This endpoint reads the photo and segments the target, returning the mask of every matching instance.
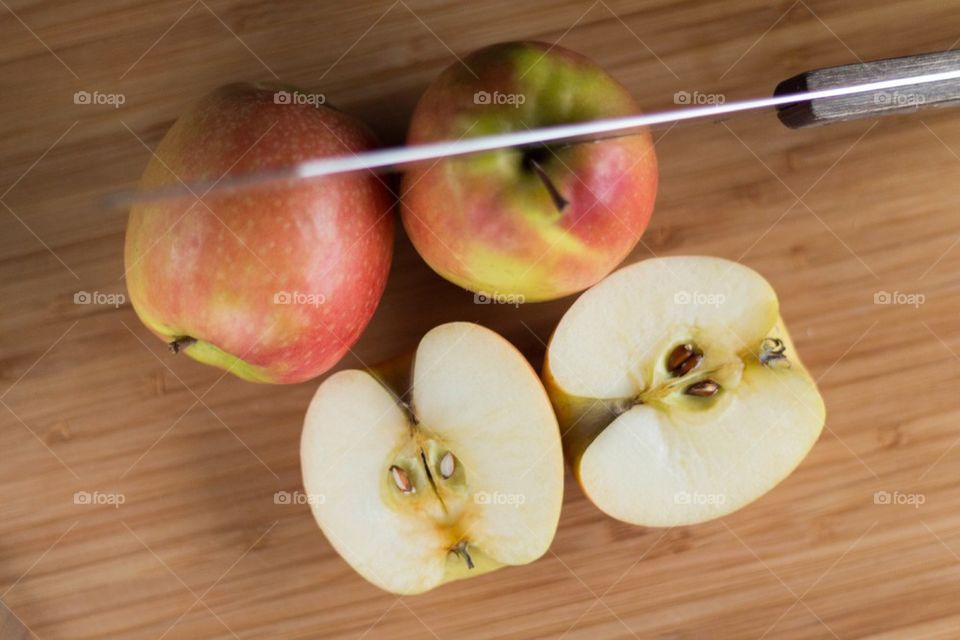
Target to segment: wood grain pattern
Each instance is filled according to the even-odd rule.
[[[951,48],[956,44],[956,3],[937,0],[706,0],[563,0],[544,2],[430,0],[326,2],[227,0],[56,2],[49,0],[3,0],[0,9],[0,400],[0,600],[40,638],[771,638],[954,638],[960,636],[960,498],[955,484],[960,458],[960,324],[958,320],[960,116],[950,109],[790,132],[770,113],[657,131],[663,180],[652,225],[631,261],[652,255],[711,254],[739,260],[763,273],[781,293],[783,312],[806,363],[823,385],[829,427],[800,469],[776,490],[745,510],[712,524],[664,530],[635,528],[604,517],[568,482],[560,528],[550,553],[537,563],[446,586],[425,596],[398,599],[367,584],[337,557],[313,523],[306,505],[275,505],[273,493],[299,489],[298,440],[302,416],[316,383],[279,388],[251,385],[165,352],[127,306],[73,304],[76,292],[124,292],[122,244],[126,213],[100,207],[100,197],[135,181],[165,129],[191,100],[225,81],[281,79],[325,92],[331,102],[367,120],[388,144],[400,142],[412,106],[425,85],[455,57],[495,40],[530,38],[556,41],[594,57],[626,84],[648,110],[671,107],[675,91],[721,93],[729,99],[767,95],[779,81],[807,69]],[[505,334],[537,362],[552,328],[571,300],[526,306],[474,305],[473,297],[434,276],[401,236],[388,290],[371,326],[343,367],[372,363],[410,348],[425,331],[444,320],[475,320]],[[123,106],[73,104],[74,91],[124,94]],[[123,495],[122,505],[75,505],[77,491]],[[875,304],[878,292],[923,295],[922,304]],[[874,504],[877,491],[923,497],[923,504]]]

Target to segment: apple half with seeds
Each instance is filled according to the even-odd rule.
[[[511,344],[497,334],[476,324],[458,322],[441,325],[425,335],[412,358],[394,361],[373,371],[348,370],[335,373],[320,385],[307,412],[301,443],[302,478],[317,522],[334,548],[360,575],[381,588],[399,594],[421,593],[451,580],[478,575],[506,565],[523,565],[545,554],[557,529],[563,493],[563,461],[558,426],[545,389],[531,366]]]
[[[619,270],[583,294],[562,317],[547,350],[544,378],[560,424],[564,447],[585,494],[599,509],[619,520],[643,526],[677,526],[707,521],[736,511],[771,490],[797,467],[820,435],[826,412],[815,382],[802,365],[780,317],[776,293],[764,278],[744,265],[713,257],[671,257],[647,260]]]

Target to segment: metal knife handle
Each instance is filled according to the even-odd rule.
[[[947,106],[960,102],[960,78],[826,99],[818,99],[777,107],[779,119],[788,127],[796,129],[870,117],[877,117],[890,114],[917,111],[924,108]],[[805,92],[947,71],[960,68],[960,51],[944,51],[813,70],[792,77],[780,83],[774,92],[775,96]]]

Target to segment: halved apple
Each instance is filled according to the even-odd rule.
[[[729,514],[765,494],[792,472],[814,444],[824,424],[825,408],[814,382],[801,363],[780,318],[775,291],[759,274],[737,263],[710,257],[672,257],[648,260],[621,269],[583,294],[561,319],[547,350],[544,378],[559,419],[564,445],[585,494],[602,510],[616,519],[645,526],[674,526],[701,522]]]
[[[556,419],[540,379],[520,353],[498,334],[473,323],[448,323],[426,333],[411,361],[395,361],[376,371],[347,370],[332,375],[318,389],[307,412],[301,444],[302,475],[316,521],[339,554],[366,579],[387,591],[404,594],[421,593],[450,580],[481,574],[502,566],[526,564],[546,553],[556,531],[563,494],[562,449]]]

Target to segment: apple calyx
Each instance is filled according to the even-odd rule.
[[[761,344],[757,359],[765,366],[770,366],[774,364],[785,364],[788,368],[790,364],[786,356],[786,347],[781,339],[775,338],[765,338]]]
[[[197,342],[197,339],[190,336],[181,336],[168,343],[168,348],[173,354],[177,354],[183,351]]]

